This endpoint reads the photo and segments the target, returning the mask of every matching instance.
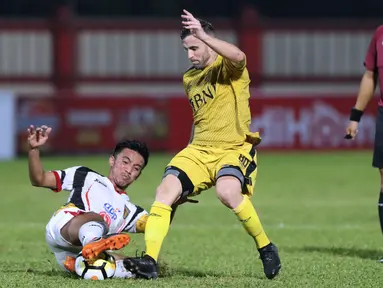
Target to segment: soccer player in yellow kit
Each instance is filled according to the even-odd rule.
[[[232,210],[256,244],[263,264],[266,277],[272,279],[278,274],[281,264],[276,246],[270,241],[264,231],[258,216],[250,200],[253,193],[257,170],[255,146],[259,144],[261,140],[258,133],[251,133],[249,129],[251,118],[249,103],[249,76],[246,66],[246,56],[239,48],[215,37],[214,29],[210,23],[197,19],[184,9],[181,37],[185,49],[193,66],[183,75],[184,87],[193,111],[194,120],[193,135],[190,144],[173,158],[166,168],[162,182],[157,189],[155,201],[151,208],[145,231],[146,254],[142,257],[124,259],[124,266],[139,277],[150,279],[158,277],[157,259],[164,239],[169,229],[171,215],[174,209],[174,203],[183,198],[196,195],[215,185],[217,195],[223,204]]]

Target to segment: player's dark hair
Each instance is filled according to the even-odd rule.
[[[144,158],[144,167],[147,165],[149,157],[149,151],[146,144],[143,142],[136,140],[124,140],[117,143],[112,153],[112,155],[116,158],[119,153],[124,149],[127,148],[137,152],[138,153]]]
[[[206,34],[210,35],[215,36],[215,30],[212,24],[209,22],[208,21],[197,18],[196,19],[201,22],[200,23],[202,27]],[[181,31],[181,36],[180,34],[181,40],[184,40],[187,36],[191,35],[190,29],[183,28]]]

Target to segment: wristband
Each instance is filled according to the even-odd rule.
[[[363,111],[359,110],[354,107],[351,109],[350,116],[350,121],[360,122],[358,121],[360,121],[363,114]]]

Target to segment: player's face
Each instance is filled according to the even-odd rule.
[[[141,172],[144,166],[144,158],[137,152],[128,148],[124,148],[116,157],[111,156],[109,160],[110,168],[110,176],[109,176],[116,186],[122,189],[126,188],[130,184],[137,179]]]
[[[206,67],[212,55],[210,50],[208,46],[200,40],[197,38],[191,35],[188,36],[183,39],[183,45],[188,54],[188,58],[191,62],[194,68],[200,69]]]

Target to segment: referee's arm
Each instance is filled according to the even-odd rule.
[[[373,96],[377,85],[377,79],[378,73],[375,71],[366,70],[366,71],[363,76],[361,81],[358,95],[356,103],[354,107],[358,110],[360,111],[364,111],[364,110]]]

